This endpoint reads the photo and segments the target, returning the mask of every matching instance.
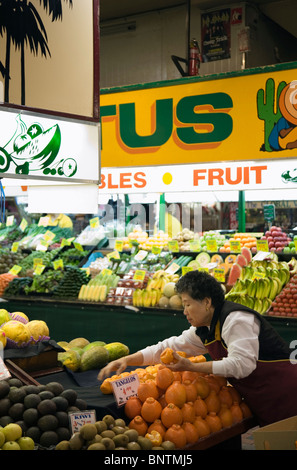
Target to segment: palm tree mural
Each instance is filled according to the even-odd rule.
[[[0,71],[4,79],[5,84],[4,89],[4,101],[9,102],[10,65],[11,45],[13,44],[16,50],[20,49],[21,55],[21,104],[25,106],[25,47],[29,48],[30,52],[37,56],[40,50],[42,56],[46,57],[51,54],[47,42],[47,34],[41,18],[35,6],[29,0],[0,0],[0,35],[3,36],[6,32],[6,49],[5,64],[0,63]],[[62,8],[63,0],[45,0],[39,0],[40,4],[50,16],[53,22],[57,20],[62,20]],[[72,6],[73,0],[64,0],[67,3]]]

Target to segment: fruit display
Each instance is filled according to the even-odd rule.
[[[81,285],[78,297],[79,300],[83,300],[97,302],[105,302],[111,288],[116,288],[120,279],[120,277],[114,273],[105,273],[104,274],[104,270],[94,277],[86,284]]]
[[[27,436],[24,436],[22,427],[16,423],[9,423],[0,429],[0,450],[34,450],[35,446],[35,443],[33,439]]]
[[[217,250],[219,251],[220,249],[224,244],[226,240],[226,236],[225,235],[215,231],[205,231],[200,237],[199,239],[200,245],[202,251],[208,251],[208,248],[209,242],[215,242],[216,244]]]
[[[16,446],[11,443],[16,441],[22,450],[27,447],[31,450],[33,440],[35,447],[49,449],[57,445],[60,441],[70,439],[71,435],[69,424],[69,412],[73,411],[86,410],[87,406],[86,402],[80,398],[75,390],[68,388],[64,388],[59,382],[50,382],[45,385],[24,385],[22,381],[14,377],[0,381],[0,442],[2,437],[2,432],[6,437],[1,449],[5,450],[19,450]],[[10,442],[5,449],[2,449],[6,442]],[[28,438],[19,442],[20,437]]]
[[[224,242],[224,244],[219,248],[219,252],[224,253],[233,251],[231,249],[231,242],[234,241],[239,241],[240,243],[241,248],[244,247],[249,248],[253,253],[257,251],[257,238],[248,233],[235,233],[234,235]]]
[[[167,301],[167,307],[176,308],[181,308],[181,304],[180,297],[175,294],[174,287],[175,284],[179,278],[179,274],[171,274],[163,270],[157,270],[148,281],[145,289],[138,288],[133,291],[133,305],[136,307],[145,307],[166,306],[161,302],[162,297],[166,297]],[[164,288],[167,293],[168,295],[164,294]],[[172,299],[170,303],[171,297]]]
[[[190,241],[193,240],[198,240],[199,242],[199,233],[192,231],[187,228],[184,228],[181,232],[177,233],[172,239],[173,240],[177,240],[179,249],[179,251],[191,251],[191,246]]]
[[[0,309],[0,324],[3,346],[6,348],[23,348],[31,344],[35,344],[39,342],[50,338],[49,328],[46,322],[42,320],[30,320],[27,315],[22,312],[9,312],[5,309]]]
[[[270,252],[274,252],[278,253],[283,252],[284,248],[287,247],[292,240],[287,235],[281,228],[281,227],[276,226],[272,226],[271,225],[270,230],[266,231],[263,237],[261,238],[267,240],[269,249]]]
[[[289,264],[285,262],[279,262],[273,259],[267,259],[263,260],[253,260],[248,264],[240,268],[240,272],[239,276],[232,286],[231,290],[226,294],[225,299],[245,305],[257,311],[261,314],[265,314],[269,309],[276,297],[289,282],[291,275]],[[296,259],[293,264],[297,264]]]
[[[293,274],[289,281],[278,295],[276,296],[271,304],[271,307],[267,313],[269,315],[283,317],[281,316],[292,317],[297,317],[297,274]]]
[[[142,369],[137,369],[133,372],[143,377],[138,387],[137,396],[130,397],[126,402],[124,410],[128,420],[128,427],[135,430],[144,437],[149,435],[156,440],[158,446],[162,446],[163,442],[169,441],[174,443],[176,449],[186,448],[197,442],[202,438],[213,434],[238,423],[253,415],[250,410],[237,391],[222,377],[215,376],[211,374],[205,375],[186,370],[181,372],[174,372],[165,365],[172,362],[172,350],[168,348],[162,352],[161,357],[163,364],[152,365]],[[116,378],[112,377],[101,384],[101,391],[110,387],[110,382]],[[199,361],[206,361],[205,356],[200,356]],[[186,354],[181,351],[178,353],[186,357]]]
[[[131,249],[131,245],[135,244],[138,245],[139,249],[150,251],[152,250],[152,247],[158,247],[167,251],[168,247],[168,243],[171,239],[167,233],[162,230],[157,231],[153,236],[148,236],[148,233],[142,230],[141,228],[135,227],[127,236],[121,239],[124,243],[123,248],[127,250]]]
[[[2,274],[6,273],[15,265],[19,265],[19,263],[27,256],[22,254],[19,251],[15,252],[10,251],[7,249],[1,249],[0,252],[0,274]]]
[[[106,343],[103,341],[99,340],[91,342],[85,338],[75,338],[69,342],[65,341],[59,341],[57,344],[66,350],[58,353],[58,359],[61,364],[74,372],[83,372],[89,370],[101,368],[111,361],[129,354],[129,350],[128,346],[120,342]]]

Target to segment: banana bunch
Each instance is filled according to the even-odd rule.
[[[275,297],[280,293],[282,289],[290,280],[290,272],[288,263],[284,262],[280,262],[273,260],[254,260],[242,269],[240,277],[229,292],[225,297],[226,299],[249,307],[257,311],[262,314],[266,313]]]
[[[138,307],[153,307],[157,305],[162,294],[161,290],[157,289],[149,289],[145,288],[147,289],[135,289],[133,293],[133,306]]]
[[[246,294],[238,292],[238,293],[234,292],[232,293],[231,291],[227,294],[226,299],[231,301],[248,307],[254,310],[263,315],[264,314],[268,311],[271,305],[272,301],[272,300],[266,297],[262,299],[252,297]]]
[[[157,270],[148,281],[147,284],[146,288],[147,290],[151,290],[155,289],[161,291],[162,294],[165,285],[169,282],[175,282],[179,279],[179,275],[177,274],[172,274],[168,273],[164,270]]]

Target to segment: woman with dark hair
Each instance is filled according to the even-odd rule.
[[[119,374],[129,366],[136,366],[160,363],[160,355],[165,348],[169,347],[176,351],[182,350],[190,356],[209,353],[211,360],[200,363],[195,363],[175,353],[176,364],[167,366],[174,370],[189,370],[226,377],[246,401],[261,426],[290,417],[297,414],[297,362],[290,359],[290,348],[263,316],[248,307],[225,300],[224,292],[220,283],[211,275],[202,271],[190,271],[179,279],[176,285],[177,292],[181,297],[184,308],[184,314],[191,326],[180,335],[166,339],[135,353],[110,363],[100,372],[98,378],[101,379],[115,369]]]

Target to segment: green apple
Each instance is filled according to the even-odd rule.
[[[5,441],[5,435],[1,427],[0,430],[0,448],[1,448]]]
[[[15,441],[21,437],[22,435],[22,430],[21,426],[16,423],[8,423],[3,429],[4,434],[5,436],[5,440],[8,441]]]
[[[34,448],[35,444],[33,439],[27,436],[25,436],[20,438],[16,441],[20,447],[21,450],[34,450]]]
[[[16,441],[6,441],[1,448],[1,450],[21,450],[20,446],[19,445]]]

